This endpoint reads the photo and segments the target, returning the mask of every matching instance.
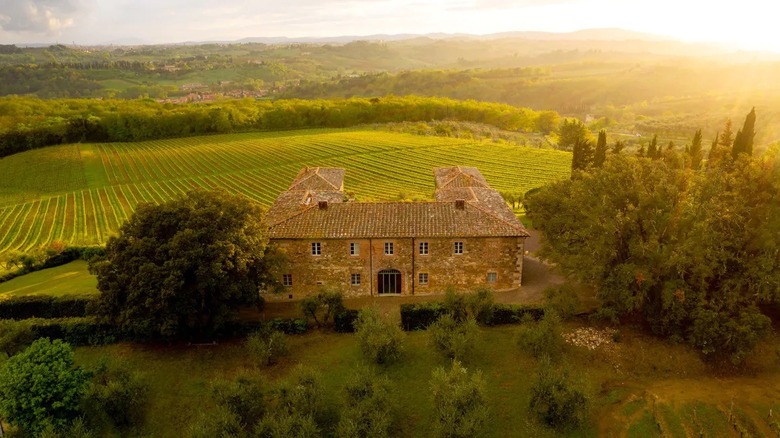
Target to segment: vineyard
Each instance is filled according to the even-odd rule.
[[[223,188],[268,206],[281,191],[285,190],[297,172],[304,166],[346,167],[345,189],[356,194],[359,200],[430,198],[434,189],[432,169],[439,166],[462,165],[478,167],[496,190],[522,193],[550,181],[566,177],[570,167],[570,154],[553,150],[528,148],[507,144],[359,130],[310,130],[289,132],[236,134],[130,143],[91,144],[72,144],[25,152],[0,159],[0,256],[16,251],[26,252],[55,241],[77,244],[104,243],[132,213],[139,202],[159,203],[196,188],[210,189]]]

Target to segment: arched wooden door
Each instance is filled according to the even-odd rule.
[[[401,278],[401,272],[395,269],[387,269],[379,271],[378,275],[378,294],[400,294],[402,289]]]

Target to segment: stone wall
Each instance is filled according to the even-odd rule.
[[[287,263],[275,274],[281,282],[283,274],[292,274],[292,286],[284,287],[281,294],[266,294],[266,299],[273,300],[299,299],[316,292],[322,286],[334,287],[344,293],[346,297],[376,295],[378,290],[378,275],[381,270],[393,269],[401,272],[401,295],[420,295],[442,292],[450,285],[459,290],[469,290],[482,285],[498,290],[520,287],[524,246],[524,238],[480,238],[327,239],[276,239],[271,241],[286,255]],[[428,242],[428,255],[419,255],[419,242]],[[321,255],[312,255],[311,246],[315,241],[321,244]],[[359,255],[350,255],[350,242],[358,243]],[[428,285],[419,284],[419,273],[428,273]],[[454,254],[455,241],[463,243],[463,254]],[[360,285],[351,285],[351,274],[360,274]],[[385,255],[385,243],[393,243],[393,255]],[[491,272],[496,274],[496,281],[488,284],[488,276]]]

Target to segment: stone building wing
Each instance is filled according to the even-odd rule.
[[[288,191],[343,191],[343,182],[345,174],[345,169],[339,168],[306,167],[299,172],[288,189]]]

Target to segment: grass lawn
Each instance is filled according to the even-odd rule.
[[[57,267],[26,274],[0,284],[0,300],[14,297],[36,295],[62,296],[67,295],[85,295],[96,294],[97,279],[87,271],[87,262],[79,260]]]
[[[479,368],[485,377],[491,416],[485,437],[550,436],[698,436],[701,430],[708,436],[740,436],[728,418],[731,409],[739,426],[760,436],[773,436],[771,421],[767,416],[769,407],[777,410],[780,397],[780,372],[772,345],[778,343],[776,336],[760,348],[755,360],[748,364],[748,372],[737,376],[719,375],[712,366],[702,362],[697,354],[683,345],[673,345],[624,328],[622,341],[592,350],[569,345],[562,361],[587,390],[590,397],[591,414],[589,424],[578,430],[558,433],[542,425],[529,410],[530,389],[539,362],[516,347],[518,325],[481,329],[480,343],[465,365],[471,370]],[[208,390],[210,380],[221,377],[230,377],[243,368],[252,367],[240,340],[212,346],[184,346],[124,344],[76,349],[77,362],[90,368],[103,356],[119,358],[141,373],[151,387],[151,401],[142,435],[169,437],[187,436],[188,426],[203,411],[211,408]],[[429,387],[430,375],[435,368],[449,365],[449,360],[429,348],[425,331],[406,334],[406,349],[399,363],[378,369],[394,384],[400,417],[398,436],[426,437],[431,435],[433,418]],[[341,389],[353,369],[364,362],[354,335],[314,331],[305,335],[289,337],[290,355],[274,366],[259,369],[271,386],[284,379],[299,363],[314,368],[322,374],[326,402],[335,411],[339,410]],[[578,324],[568,324],[566,330],[573,330]]]

